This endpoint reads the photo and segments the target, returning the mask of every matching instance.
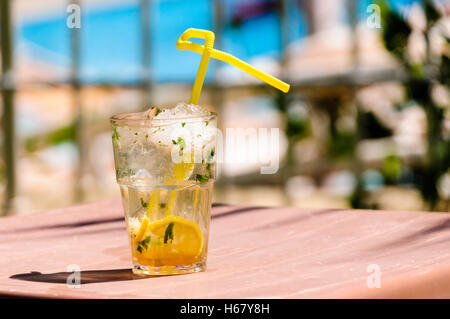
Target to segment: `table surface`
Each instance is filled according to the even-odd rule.
[[[450,215],[446,213],[398,212],[353,210],[250,207],[219,205],[213,207],[207,272],[175,276],[136,277],[131,272],[131,261],[126,230],[120,200],[111,200],[65,208],[29,215],[0,218],[0,295],[59,298],[427,298],[450,297]],[[77,265],[81,271],[81,284],[78,289],[67,285],[67,279],[74,269],[69,265]]]

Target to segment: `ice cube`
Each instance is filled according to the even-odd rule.
[[[153,118],[157,119],[170,119],[194,117],[198,117],[207,116],[211,114],[207,109],[201,106],[182,102],[183,103],[178,103],[175,107],[171,108],[162,109],[162,111]]]
[[[153,176],[145,169],[139,169],[134,175],[135,178],[150,178]]]
[[[118,119],[138,120],[150,120],[154,118],[161,109],[158,107],[152,107],[147,110],[142,112],[138,112],[121,114],[116,117]]]

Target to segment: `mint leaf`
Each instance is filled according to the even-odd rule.
[[[155,116],[156,116],[163,111],[161,109],[157,107],[153,107],[153,109],[156,109]]]
[[[113,132],[112,136],[113,146],[116,148],[118,148],[119,144],[118,143],[119,139],[119,135],[117,131],[117,128],[115,127],[113,127]]]
[[[121,178],[129,176],[134,175],[134,171],[132,169],[128,168],[124,169],[116,169],[116,174],[117,178]]]
[[[186,142],[180,137],[178,137],[177,141],[173,140],[172,141],[172,142],[174,145],[178,145],[180,148],[180,150],[184,150],[184,149],[186,146]]]
[[[166,229],[164,237],[164,244],[166,244],[170,238],[171,241],[173,241],[173,229],[174,223],[172,222],[171,224],[170,222]]]
[[[113,140],[117,140],[119,139],[119,135],[117,131],[117,128],[115,127],[113,127],[113,132],[112,136]]]
[[[184,127],[186,123],[184,122],[180,124],[183,126],[181,127]]]
[[[143,208],[147,208],[148,207],[148,203],[146,202],[141,198],[140,197],[140,201]]]
[[[206,174],[197,174],[196,176],[196,180],[201,184],[207,183],[208,182],[210,177],[209,173],[204,173]]]
[[[144,249],[147,250],[148,246],[149,242],[150,244],[151,238],[152,237],[148,236],[146,238],[139,242],[138,247],[137,245],[137,249],[141,254]]]

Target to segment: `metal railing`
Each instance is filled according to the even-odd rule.
[[[16,190],[16,165],[15,158],[16,152],[14,143],[15,139],[15,129],[14,125],[15,121],[14,112],[14,97],[15,89],[13,73],[13,38],[11,12],[11,1],[0,1],[1,38],[2,74],[1,85],[3,109],[2,122],[3,144],[3,155],[5,167],[5,176],[6,184],[5,197],[3,209],[3,214],[5,215],[11,212],[12,205],[12,201],[15,196]]]

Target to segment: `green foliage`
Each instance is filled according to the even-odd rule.
[[[342,132],[338,131],[331,135],[328,146],[328,152],[330,157],[336,159],[348,158],[353,155],[356,145],[357,139],[355,133],[346,131]]]
[[[430,103],[431,85],[430,81],[427,79],[417,79],[413,77],[415,75],[412,75],[410,79],[406,82],[407,93],[409,98],[422,104],[425,103]]]
[[[450,86],[450,57],[446,56],[442,56],[440,72],[440,81],[443,85]],[[447,42],[447,45],[450,45],[450,43]]]
[[[309,135],[310,129],[309,121],[305,119],[303,119],[288,117],[285,122],[286,126],[286,132],[287,136],[293,138],[294,140],[298,140],[307,136]]]
[[[358,115],[358,121],[357,119],[359,136],[362,139],[368,139],[383,138],[387,137],[392,136],[392,130],[384,126],[376,116],[371,112],[359,112]]]
[[[349,198],[348,197],[348,201],[351,207],[363,209],[379,209],[379,207],[374,203],[369,203],[368,200],[368,194],[366,190],[365,191],[361,180],[359,180],[353,192]]]
[[[400,179],[402,171],[402,163],[401,159],[397,156],[393,155],[390,155],[385,158],[383,162],[383,166],[382,170],[383,176],[387,185],[397,184]]]
[[[290,141],[296,141],[308,136],[310,133],[310,126],[309,119],[305,117],[299,116],[294,116],[289,114],[289,106],[290,104],[285,94],[279,94],[277,101],[277,106],[278,110],[282,113],[285,127],[285,132]]]
[[[406,88],[408,100],[417,102],[423,109],[426,115],[427,125],[427,152],[425,161],[423,165],[413,167],[413,184],[421,191],[422,195],[430,204],[430,208],[434,208],[438,199],[437,181],[447,170],[450,165],[450,142],[443,138],[442,130],[444,118],[444,110],[435,104],[431,96],[432,86],[439,82],[444,85],[449,86],[450,82],[450,60],[447,55],[443,55],[438,63],[428,55],[430,46],[428,32],[442,16],[435,6],[432,0],[424,0],[423,6],[428,25],[424,32],[427,48],[427,54],[423,63],[413,63],[408,61],[406,52],[408,40],[411,30],[406,20],[392,10],[386,1],[379,1],[382,17],[382,36],[386,49],[392,54],[398,58],[403,67],[407,77],[403,84]],[[388,183],[397,183],[402,163],[396,157],[387,157],[384,163],[383,172]],[[448,45],[450,39],[446,38]]]
[[[425,0],[424,7],[425,14],[427,21],[428,28],[435,24],[436,22],[441,16],[440,12],[437,9],[434,4],[432,0]]]
[[[408,38],[411,32],[411,29],[407,22],[396,12],[391,9],[386,1],[378,1],[377,3],[380,8],[381,16],[382,32],[382,36],[384,40],[384,44],[387,50],[396,56],[400,59],[404,59],[404,49],[407,44]]]
[[[72,124],[62,127],[44,134],[41,134],[36,136],[30,137],[25,140],[25,149],[29,152],[33,152],[49,146],[56,145],[66,142],[76,142],[76,124],[72,122]]]

